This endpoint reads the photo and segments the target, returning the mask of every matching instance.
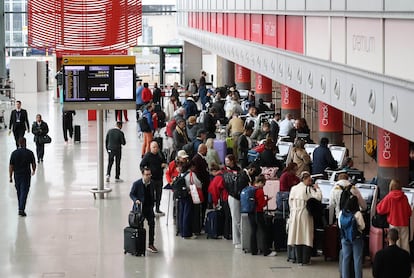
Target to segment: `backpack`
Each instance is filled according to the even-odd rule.
[[[187,189],[185,178],[188,173],[187,171],[184,175],[180,175],[173,181],[172,185],[174,194],[174,198],[179,199],[183,199],[188,197],[189,195],[189,193]]]
[[[240,196],[240,209],[241,213],[247,213],[254,212],[255,210],[256,204],[255,197],[256,187],[249,185],[242,190]]]
[[[376,158],[377,148],[377,141],[374,139],[368,139],[365,144],[365,150],[367,154],[371,157],[375,159]]]
[[[223,176],[224,184],[226,190],[232,197],[239,198],[240,195],[239,195],[237,191],[238,186],[237,186],[239,177],[240,175],[241,174],[237,173],[231,171],[227,171],[229,172],[224,172],[222,176]]]
[[[147,119],[144,115],[143,117],[138,120],[138,122],[140,129],[141,132],[151,132],[151,129]]]
[[[353,185],[349,185],[344,188],[341,187],[343,191],[342,192],[340,198],[339,206],[340,210],[343,210],[345,208],[346,204],[353,195],[351,192],[352,186]]]
[[[357,238],[361,236],[361,233],[359,232],[357,222],[355,218],[355,214],[349,211],[343,210],[341,216],[339,220],[341,225],[341,237],[345,239],[349,242],[352,242]]]

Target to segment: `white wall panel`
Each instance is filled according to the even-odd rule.
[[[347,64],[363,69],[380,73],[383,71],[383,46],[382,19],[371,19],[349,18],[347,20]]]
[[[391,87],[385,84],[384,89],[384,129],[385,129],[399,135],[412,141],[414,140],[414,130],[410,124],[412,120],[413,114],[413,110],[414,96],[413,91],[408,89]]]
[[[224,9],[225,9],[224,1],[217,1],[216,6],[216,8],[220,11]]]
[[[277,10],[277,0],[263,0],[263,10],[273,11]]]
[[[228,10],[232,11],[236,9],[236,0],[228,0],[227,4],[228,6]]]
[[[351,74],[347,74],[347,78],[345,92],[345,99],[347,103],[347,109],[360,118],[364,120],[379,126],[383,126],[383,106],[384,100],[383,83],[363,78],[359,76]]]
[[[237,0],[236,3],[236,10],[245,10],[245,0]]]
[[[331,0],[331,9],[333,10],[337,10],[344,11],[346,7],[346,0]]]
[[[244,0],[245,2],[245,10],[249,11],[250,9],[251,11],[251,0]],[[256,0],[252,0],[254,1]]]
[[[277,0],[277,3],[278,7],[277,5],[278,10],[285,10],[286,8],[286,0]]]
[[[385,22],[385,74],[405,79],[414,80],[414,36],[412,36],[414,28],[414,20],[395,20],[387,19]]]
[[[263,9],[263,5],[262,0],[253,0],[255,1],[251,1],[251,5],[250,9],[253,10],[261,10]]]
[[[306,3],[306,9],[309,10],[330,10],[330,0],[313,0],[309,1],[309,0]]]
[[[347,10],[350,11],[382,11],[383,9],[383,0],[362,0],[364,1],[358,0],[347,0]]]
[[[306,33],[305,52],[307,56],[315,57],[326,60],[330,60],[330,44],[329,17],[306,17]]]
[[[305,10],[305,0],[287,0],[286,3],[286,10]]]
[[[331,57],[332,61],[345,64],[346,62],[346,22],[345,18],[337,17],[332,17],[331,20]]]
[[[414,1],[410,0],[385,0],[385,10],[388,11],[414,11]]]

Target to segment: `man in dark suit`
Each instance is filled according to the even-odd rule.
[[[398,230],[394,228],[390,228],[388,234],[389,246],[381,250],[376,253],[375,258],[373,265],[372,272],[373,276],[377,278],[388,277],[397,277],[401,278],[410,277],[412,272],[411,268],[410,255],[407,251],[403,249],[396,245],[397,240],[399,239]]]
[[[21,101],[16,101],[16,109],[12,110],[10,118],[9,127],[9,134],[13,131],[14,136],[17,148],[19,145],[19,138],[24,137],[25,133],[25,131],[30,132],[30,127],[28,119],[28,115],[26,110],[21,108]]]
[[[130,193],[130,197],[134,203],[134,206],[138,206],[141,205],[142,211],[143,216],[147,221],[149,228],[149,244],[147,250],[153,253],[157,253],[158,251],[154,244],[155,217],[153,209],[154,203],[154,189],[153,184],[151,178],[152,174],[150,169],[146,167],[141,169],[142,174],[142,178],[134,182],[131,189]]]
[[[108,164],[106,178],[106,182],[109,182],[111,169],[115,158],[116,169],[115,167],[115,182],[121,182],[124,180],[120,179],[120,171],[121,151],[122,145],[126,144],[124,133],[121,131],[122,127],[122,122],[117,122],[116,127],[111,129],[107,133],[105,142],[106,144],[106,149],[108,153]]]

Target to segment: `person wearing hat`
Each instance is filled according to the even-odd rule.
[[[197,116],[199,112],[196,104],[194,100],[191,96],[187,96],[186,100],[183,104],[183,106],[185,109],[185,118],[187,121],[189,117],[192,116]]]
[[[189,162],[189,157],[185,150],[181,150],[177,152],[177,154],[176,158],[169,163],[166,172],[165,176],[166,176],[167,183],[172,184],[172,183],[179,174],[179,172],[177,168],[177,163],[180,163],[185,164]]]
[[[200,124],[196,122],[196,116],[190,116],[188,119],[186,127],[187,134],[190,141],[194,141],[196,139],[198,130],[201,128]]]
[[[193,154],[197,153],[199,145],[206,142],[207,138],[207,131],[201,128],[197,131],[197,136],[195,140],[193,142],[194,148],[193,152],[195,153]]]

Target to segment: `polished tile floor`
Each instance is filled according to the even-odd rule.
[[[0,186],[0,277],[71,277],[75,278],[98,277],[247,277],[338,277],[337,262],[326,262],[320,257],[313,259],[311,266],[299,266],[286,262],[286,253],[281,253],[276,257],[269,258],[244,254],[239,250],[233,249],[231,241],[223,240],[207,240],[203,235],[195,240],[185,240],[175,236],[175,228],[170,215],[168,227],[166,216],[158,219],[156,223],[156,239],[155,244],[161,253],[149,254],[145,257],[135,257],[123,254],[123,229],[127,224],[127,216],[132,203],[128,197],[131,183],[140,177],[139,167],[140,157],[140,140],[137,136],[134,111],[129,111],[129,122],[125,123],[123,129],[126,136],[127,143],[123,150],[121,166],[121,178],[125,180],[122,184],[113,182],[109,184],[113,191],[104,199],[94,199],[89,189],[97,186],[97,157],[96,122],[87,121],[87,112],[78,110],[73,122],[82,126],[82,143],[64,145],[61,127],[61,106],[52,99],[52,92],[46,93],[16,95],[22,102],[22,107],[28,110],[31,123],[35,118],[36,113],[40,113],[49,125],[52,143],[46,146],[44,163],[39,165],[36,173],[33,178],[27,206],[27,218],[17,216],[17,202],[14,186],[8,182],[8,162],[10,154],[15,148],[12,136],[8,136],[4,129],[0,129],[0,161],[2,186]],[[113,111],[104,124],[104,132],[115,125]],[[169,193],[163,192],[162,210],[167,212]],[[35,150],[32,134],[28,134],[28,148]],[[369,264],[364,269],[364,277],[371,277]],[[9,110],[6,110],[6,122],[9,118]]]

